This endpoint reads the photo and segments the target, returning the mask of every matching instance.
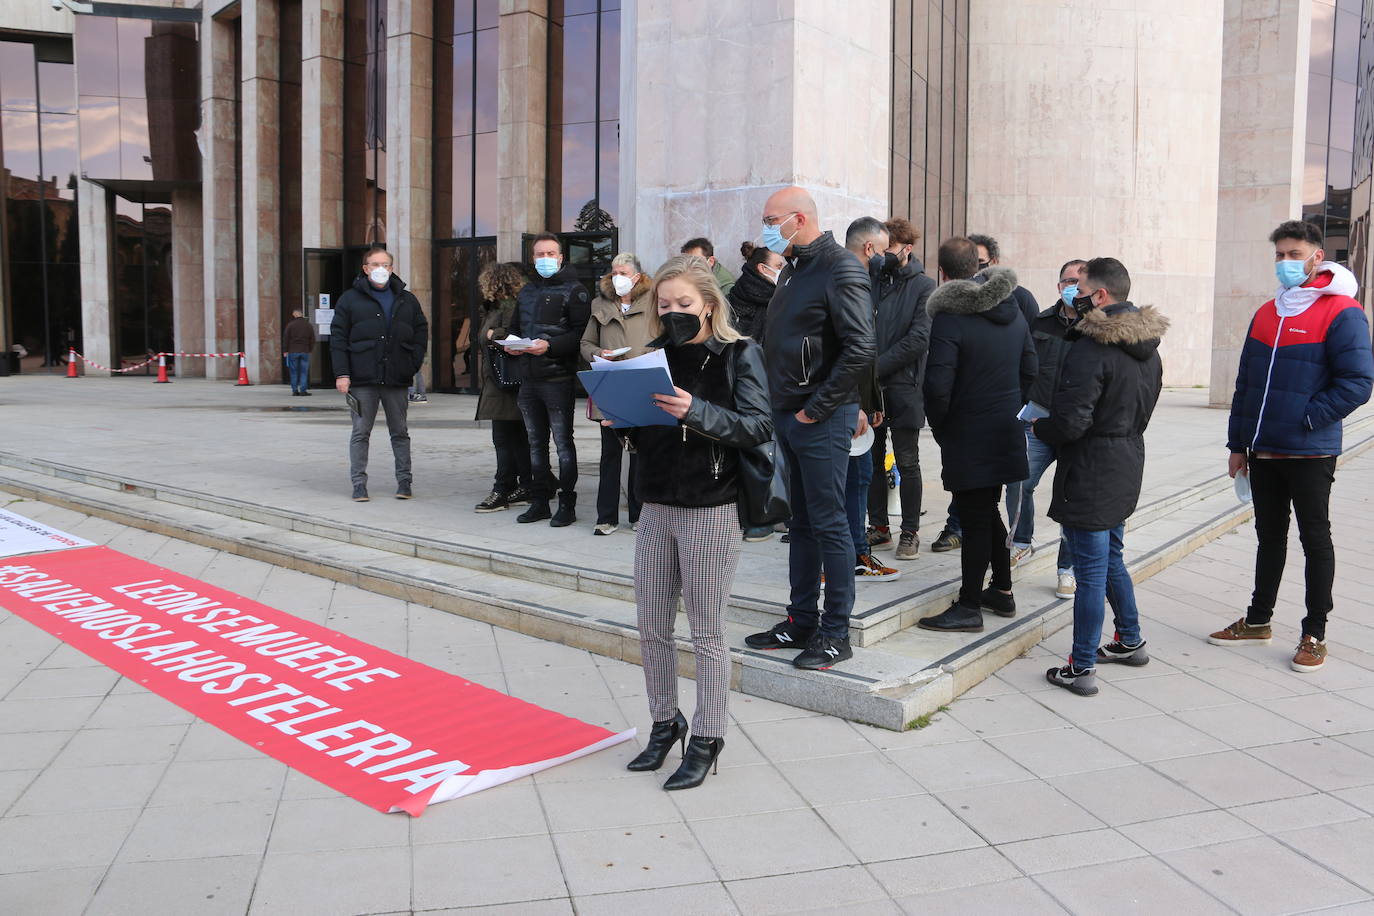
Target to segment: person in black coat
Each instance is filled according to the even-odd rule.
[[[355,399],[350,446],[350,471],[354,501],[368,501],[367,470],[370,437],[379,404],[384,411],[395,460],[398,499],[412,498],[411,450],[407,424],[407,389],[424,361],[428,344],[428,323],[420,303],[393,271],[394,260],[387,250],[375,245],[365,254],[361,272],[337,302],[331,324],[330,345],[337,390]]]
[[[1048,681],[1084,696],[1096,695],[1096,663],[1117,662],[1138,666],[1149,662],[1140,630],[1132,580],[1122,558],[1124,522],[1135,510],[1140,493],[1145,459],[1144,434],[1162,387],[1162,365],[1157,349],[1169,322],[1152,307],[1137,308],[1127,300],[1131,282],[1126,268],[1114,258],[1097,258],[1086,263],[1073,307],[1082,316],[1067,335],[1073,341],[1062,365],[1049,416],[1032,424],[1035,436],[1059,449],[1050,516],[1061,524],[1072,553],[1077,582],[1074,603],[1074,639],[1070,664],[1047,671]],[[1111,601],[1117,630],[1113,642],[1099,648],[1105,601]]]
[[[511,336],[532,340],[534,345],[524,349],[506,349],[521,381],[517,401],[526,429],[530,448],[532,485],[529,508],[516,518],[518,523],[531,523],[547,519],[551,527],[566,527],[575,521],[577,458],[573,431],[574,385],[583,334],[591,315],[591,297],[564,259],[561,241],[552,233],[541,233],[532,242],[533,265],[537,276],[520,290],[509,330]],[[551,512],[549,441],[552,437],[559,464],[558,510]]]
[[[889,526],[885,461],[889,431],[900,481],[901,524],[895,559],[915,560],[919,549],[918,531],[923,492],[919,455],[919,433],[926,420],[921,386],[930,339],[931,317],[925,306],[937,283],[924,273],[923,264],[911,253],[921,235],[909,221],[895,217],[885,223],[890,239],[887,268],[877,284],[876,333],[876,368],[883,395],[886,422],[874,429],[875,439],[872,452],[873,480],[868,496],[869,542],[872,549],[893,545]]]
[[[763,246],[755,246],[753,242],[747,241],[741,245],[741,252],[745,260],[739,276],[735,281],[727,295],[736,327],[741,334],[760,340],[767,309],[786,261],[783,256]]]
[[[947,631],[980,632],[983,628],[981,607],[1008,618],[1015,614],[1006,531],[998,507],[1002,485],[1026,479],[1028,466],[1023,427],[1017,415],[1037,374],[1037,361],[1030,333],[1011,294],[1017,283],[1013,271],[993,266],[970,280],[977,271],[977,252],[971,240],[955,237],[939,246],[939,267],[947,282],[930,295],[927,307],[932,316],[931,339],[923,389],[927,419],[941,451],[943,484],[951,493],[963,527],[962,584],[958,599],[946,612],[918,621],[922,628]],[[990,564],[992,569],[991,587],[982,587]]]

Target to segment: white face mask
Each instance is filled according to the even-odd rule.
[[[780,277],[780,269],[771,268],[761,264],[758,269],[759,275],[770,283],[776,285]]]
[[[635,279],[619,275],[614,275],[612,278],[612,284],[616,294],[623,297],[629,295],[635,284]]]
[[[369,272],[369,278],[372,283],[379,287],[386,285],[391,275],[390,270],[385,267],[379,266],[372,268]]]

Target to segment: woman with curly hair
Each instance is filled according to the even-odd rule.
[[[479,276],[478,285],[483,298],[483,317],[479,330],[479,398],[475,419],[490,421],[496,458],[496,470],[493,491],[474,508],[479,514],[500,511],[511,506],[529,501],[531,480],[530,452],[524,423],[516,402],[517,389],[502,387],[496,375],[492,356],[503,357],[490,341],[505,338],[516,304],[516,298],[526,279],[522,266],[514,262],[494,263],[486,266]]]

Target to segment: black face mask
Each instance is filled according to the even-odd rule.
[[[1080,316],[1095,308],[1092,297],[1092,295],[1075,297],[1071,305]]]
[[[982,261],[981,259],[978,263],[978,270],[981,271],[987,269],[990,265],[990,261]]]
[[[680,347],[689,343],[700,333],[702,325],[701,320],[697,315],[684,312],[670,312],[659,317],[663,333],[659,339],[666,347]]]

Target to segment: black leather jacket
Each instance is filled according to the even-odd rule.
[[[860,372],[873,364],[875,347],[871,285],[866,268],[827,231],[810,244],[793,248],[767,312],[764,337],[764,353],[773,410],[795,411],[803,407],[808,417],[817,421],[827,420],[839,406],[858,402],[857,385]]]
[[[571,379],[576,371],[581,339],[591,314],[590,296],[571,268],[565,267],[551,278],[535,277],[520,290],[508,333],[518,337],[549,340],[549,349],[542,355],[523,354],[512,360],[524,381],[559,381]]]

